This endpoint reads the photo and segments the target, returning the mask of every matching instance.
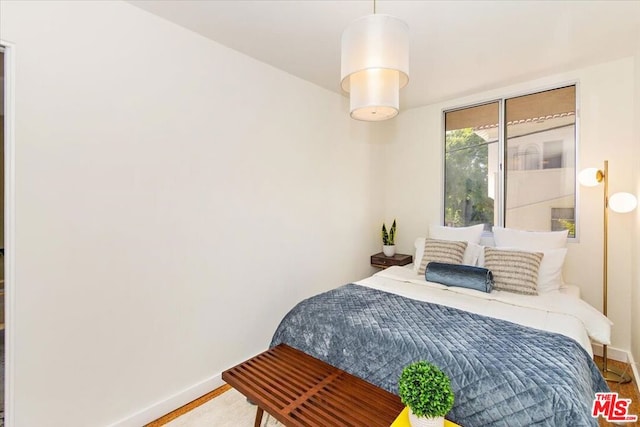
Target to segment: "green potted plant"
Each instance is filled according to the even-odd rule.
[[[396,224],[395,218],[391,227],[388,232],[385,223],[383,223],[381,235],[383,244],[383,252],[385,256],[390,257],[394,256],[395,252],[395,246]]]
[[[399,394],[402,402],[409,407],[409,419],[412,427],[444,427],[444,416],[452,409],[454,402],[454,396],[449,377],[435,365],[426,361],[419,361],[406,366],[403,370],[398,382]]]

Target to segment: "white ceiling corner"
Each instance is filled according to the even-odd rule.
[[[429,1],[377,0],[377,12],[393,15],[407,22],[411,32],[410,83],[401,93],[401,108],[410,108],[611,60],[633,55],[640,50],[640,1]],[[351,21],[372,12],[373,2],[361,0],[310,0],[292,1],[240,0],[128,0],[134,5],[273,66],[340,94],[340,40],[342,32]]]

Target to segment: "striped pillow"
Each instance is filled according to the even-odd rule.
[[[506,250],[485,247],[485,267],[493,273],[494,281],[493,289],[501,290],[514,293],[529,295],[538,295],[537,286],[537,282],[539,269],[544,253]]]
[[[431,239],[425,239],[424,253],[418,271],[418,275],[425,275],[426,266],[430,262],[435,262],[451,264],[460,264],[462,263],[467,243],[466,241],[454,241]]]

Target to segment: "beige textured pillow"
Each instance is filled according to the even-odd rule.
[[[461,264],[463,259],[467,243],[466,241],[454,241],[431,239],[425,239],[424,253],[417,273],[424,276],[426,267],[429,262],[436,262],[454,264]]]
[[[544,255],[543,253],[507,250],[501,250],[489,247],[485,247],[485,267],[493,273],[494,283],[493,289],[528,295],[538,295],[537,284],[539,268]]]

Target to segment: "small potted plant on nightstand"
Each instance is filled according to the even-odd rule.
[[[396,223],[395,218],[391,227],[387,233],[386,225],[383,223],[381,235],[383,244],[383,252],[385,256],[390,257],[394,256],[395,252],[395,245]]]
[[[426,361],[419,361],[406,366],[403,370],[398,383],[399,393],[402,402],[409,407],[409,419],[412,427],[444,427],[444,416],[453,408],[454,396],[449,377],[436,366]]]

